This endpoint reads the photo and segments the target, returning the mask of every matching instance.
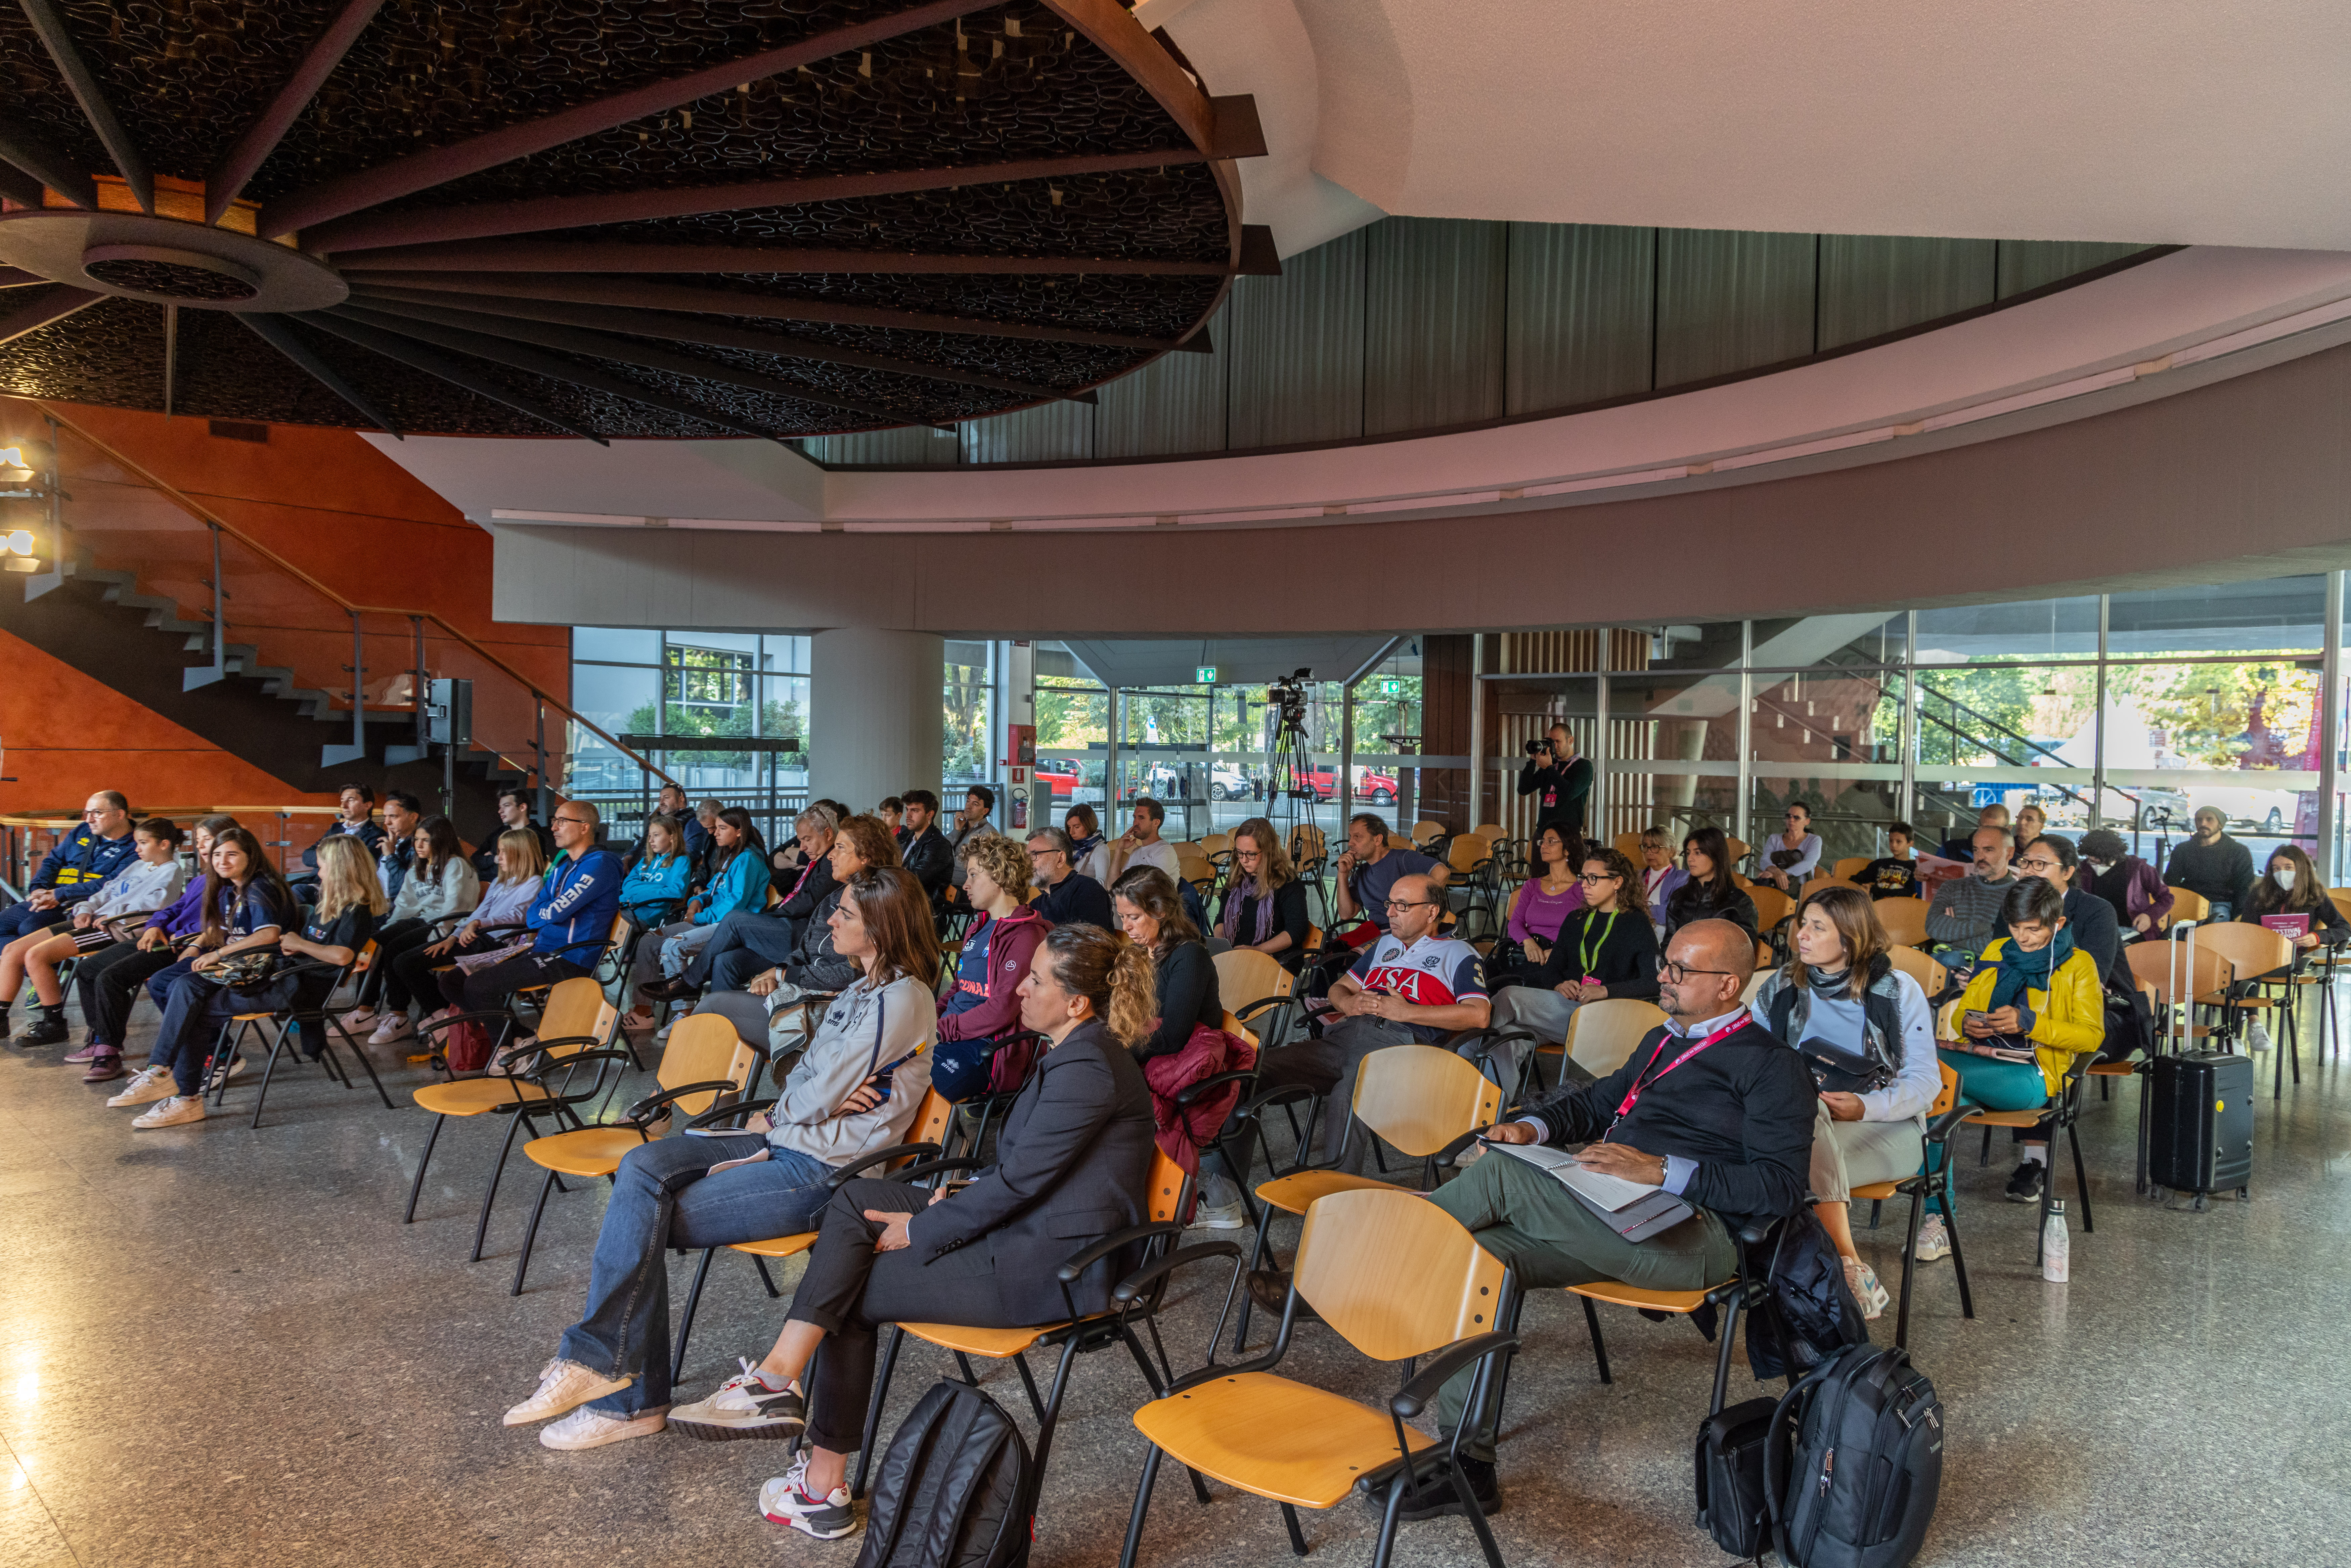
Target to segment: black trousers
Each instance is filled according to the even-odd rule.
[[[920,1214],[933,1197],[930,1189],[884,1180],[859,1179],[843,1184],[822,1212],[817,1241],[787,1316],[822,1328],[829,1337],[807,1375],[810,1443],[842,1454],[859,1448],[874,1374],[877,1325],[904,1321],[948,1322],[975,1327],[1024,1327],[1030,1320],[1007,1314],[998,1299],[991,1258],[984,1245],[961,1249],[925,1264],[910,1249],[877,1254],[872,1246],[885,1227],[864,1218],[864,1211]]]
[[[446,954],[435,955],[427,950],[435,944],[428,940],[409,946],[391,961],[392,977],[387,981],[386,1002],[395,1009],[406,1007],[412,1000],[432,1009],[445,993],[434,971],[442,968],[453,977],[463,974],[453,967],[456,956],[484,952],[504,944],[496,939],[477,937],[461,942]],[[458,1005],[454,997],[449,997],[450,1005]]]
[[[441,978],[442,991],[455,1005],[466,1011],[490,1011],[503,1007],[513,992],[523,987],[587,976],[590,970],[567,958],[528,952],[469,973],[452,967]]]
[[[176,961],[177,954],[168,943],[151,951],[140,951],[135,942],[121,942],[82,957],[77,964],[75,980],[90,1040],[109,1044],[120,1051],[125,1040],[128,1019],[144,982]]]
[[[433,938],[433,926],[423,920],[407,919],[391,923],[376,932],[379,952],[360,991],[360,1000],[371,1007],[382,1002],[396,1009],[404,1010],[413,996],[401,982],[395,965],[401,957],[427,945]]]
[[[740,953],[749,955],[725,967],[728,977],[718,981],[722,988],[740,988],[748,977],[789,961],[796,939],[793,921],[743,910],[725,915],[715,936],[688,963],[684,978],[697,988],[709,985],[717,977],[720,959]],[[756,966],[744,974],[741,966],[756,959]]]

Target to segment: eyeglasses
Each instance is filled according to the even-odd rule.
[[[1262,852],[1255,850],[1235,850],[1233,853],[1237,859],[1251,860],[1262,858]]]
[[[1661,962],[1658,972],[1661,979],[1677,983],[1694,975],[1729,976],[1732,972],[1696,968],[1670,959]]]
[[[2036,858],[2019,860],[2012,863],[2016,870],[2033,873],[2053,872],[2058,868],[2059,863],[2054,859]]]
[[[1588,884],[1615,880],[1621,880],[1616,873],[1583,873],[1579,874],[1579,882]]]
[[[1384,900],[1384,909],[1391,911],[1418,907],[1437,907],[1435,901],[1413,901],[1394,899]]]
[[[550,820],[555,823],[569,823],[584,827],[590,825],[587,820],[576,817],[567,817],[558,814]]]

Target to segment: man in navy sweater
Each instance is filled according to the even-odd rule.
[[[80,824],[66,836],[44,857],[25,899],[0,911],[0,944],[63,923],[72,905],[98,892],[104,883],[136,859],[136,845],[126,799],[120,791],[100,790],[87,800]]]
[[[533,949],[474,972],[465,982],[465,1009],[483,1012],[500,1007],[517,988],[589,975],[603,953],[616,918],[624,874],[618,856],[594,846],[600,813],[591,802],[564,800],[556,806],[550,827],[559,853],[528,916],[534,932]]]
[[[1031,905],[1051,925],[1085,924],[1115,930],[1111,896],[1102,883],[1075,871],[1073,844],[1066,832],[1057,828],[1041,828],[1029,834],[1026,846],[1039,894]]]
[[[1558,1289],[1606,1278],[1656,1290],[1702,1290],[1731,1278],[1739,1262],[1730,1226],[1748,1219],[1776,1219],[1801,1208],[1807,1190],[1817,1091],[1801,1056],[1755,1021],[1739,1001],[1753,968],[1754,938],[1730,922],[1704,919],[1675,932],[1660,971],[1660,1002],[1669,1020],[1643,1040],[1619,1071],[1593,1084],[1565,1084],[1485,1132],[1489,1144],[1583,1146],[1577,1158],[1585,1169],[1675,1193],[1692,1206],[1692,1216],[1638,1243],[1625,1239],[1556,1177],[1526,1161],[1492,1150],[1429,1199],[1475,1233],[1481,1246],[1509,1265],[1521,1289]],[[1497,1497],[1493,1442],[1497,1413],[1490,1404],[1463,1448],[1463,1469],[1488,1512]],[[1406,1498],[1405,1518],[1461,1511],[1449,1479],[1440,1479]],[[1449,1433],[1461,1422],[1475,1368],[1445,1384],[1438,1400],[1439,1427]]]

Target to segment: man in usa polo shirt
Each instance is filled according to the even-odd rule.
[[[1442,892],[1427,876],[1416,873],[1397,878],[1384,903],[1389,927],[1332,988],[1329,1000],[1338,1019],[1321,1037],[1266,1054],[1259,1091],[1293,1083],[1306,1083],[1327,1096],[1321,1118],[1323,1161],[1336,1160],[1343,1140],[1358,1073],[1364,1059],[1377,1050],[1407,1043],[1439,1044],[1459,1030],[1485,1028],[1491,1010],[1481,959],[1470,945],[1437,934],[1444,905]],[[1358,1136],[1349,1152],[1349,1168],[1359,1173],[1366,1167],[1369,1138]]]

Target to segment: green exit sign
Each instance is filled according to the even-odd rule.
[[[1211,685],[1217,683],[1218,673],[1217,666],[1205,665],[1196,667],[1196,684]]]
[[[1386,696],[1395,696],[1400,695],[1402,687],[1401,679],[1389,678],[1381,680],[1380,686],[1381,695]]]

